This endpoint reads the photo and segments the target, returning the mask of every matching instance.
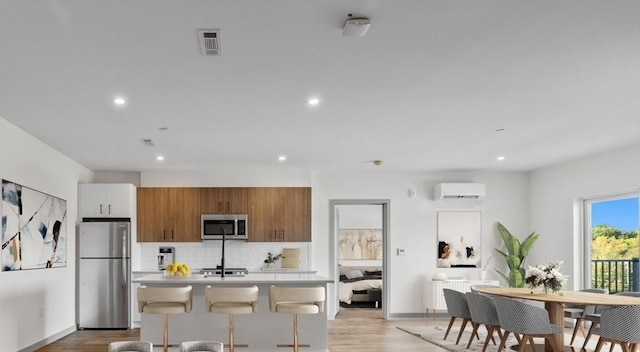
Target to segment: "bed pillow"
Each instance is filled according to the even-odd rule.
[[[363,277],[363,273],[359,270],[353,270],[346,273],[346,277],[349,279],[351,279]]]

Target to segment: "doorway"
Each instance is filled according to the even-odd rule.
[[[375,307],[376,302],[380,305],[381,317],[387,320],[389,312],[388,307],[390,300],[389,282],[390,276],[389,264],[390,200],[376,200],[356,199],[354,200],[330,200],[330,261],[333,266],[333,277],[340,278],[341,272],[344,279],[350,277],[355,278],[334,285],[334,295],[335,299],[332,306],[336,316],[340,309],[341,287],[343,292],[342,296],[348,298],[353,296],[352,288],[358,288],[356,299],[357,304],[370,304]],[[350,280],[363,281],[352,286]],[[381,279],[375,282],[375,275],[380,275]],[[373,285],[367,290],[366,285]]]

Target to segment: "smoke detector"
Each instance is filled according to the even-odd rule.
[[[371,23],[370,19],[366,18],[367,17],[353,18],[350,14],[343,27],[343,36],[359,36],[361,37],[365,35]]]
[[[200,44],[201,54],[207,56],[221,56],[220,37],[220,29],[198,29],[198,37]]]

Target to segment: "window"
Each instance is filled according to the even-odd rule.
[[[585,258],[587,258],[585,265],[586,282],[592,287],[605,288],[611,293],[626,291],[640,291],[640,269],[639,265],[640,249],[640,212],[639,207],[640,199],[636,193],[612,197],[586,200],[584,209],[586,213],[585,236]]]

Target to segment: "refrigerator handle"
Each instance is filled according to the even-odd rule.
[[[128,275],[127,260],[122,260],[122,267],[121,265],[122,271],[122,277],[124,278],[124,282],[120,285],[125,288],[128,286]]]
[[[123,257],[128,258],[130,255],[128,247],[128,241],[129,241],[128,237],[128,233],[126,227],[125,227],[122,232],[122,244],[123,248],[122,249]]]

